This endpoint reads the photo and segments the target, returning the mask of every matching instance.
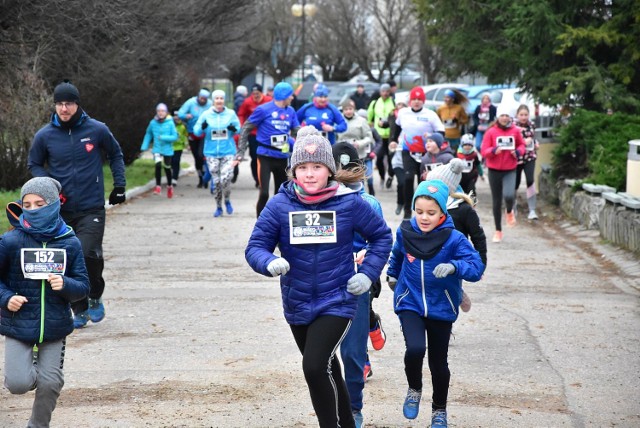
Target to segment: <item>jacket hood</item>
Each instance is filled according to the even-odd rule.
[[[14,201],[8,203],[6,209],[7,217],[12,228],[17,229],[24,230],[24,228],[20,222],[20,217],[23,211],[20,201]],[[57,230],[56,235],[53,239],[58,239],[62,237],[72,235],[76,235],[72,228],[63,221],[61,221],[60,228]]]

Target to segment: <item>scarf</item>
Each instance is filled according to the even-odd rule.
[[[74,127],[80,119],[83,113],[83,109],[78,106],[76,113],[66,122],[63,122],[57,114],[56,114],[60,127],[66,130],[68,130]]]
[[[326,187],[317,191],[313,192],[306,189],[303,184],[295,179],[293,179],[293,186],[297,197],[302,203],[310,205],[320,203],[334,196],[339,188],[339,183],[335,181],[329,182]]]
[[[19,221],[24,231],[39,241],[43,242],[47,242],[59,235],[66,225],[60,215],[60,201],[58,200],[53,203],[34,210],[23,210],[19,218]]]
[[[403,220],[401,226],[403,242],[406,252],[419,259],[428,260],[436,256],[441,250],[444,245],[451,235],[453,228],[447,227],[433,230],[426,233],[416,231],[413,226],[417,226],[415,217],[410,220]],[[447,219],[446,215],[440,219],[439,226]]]

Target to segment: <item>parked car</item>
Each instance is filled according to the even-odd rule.
[[[501,105],[505,103],[515,112],[520,105],[524,104],[528,106],[530,111],[530,117],[532,120],[539,116],[549,116],[554,114],[554,110],[553,107],[546,105],[537,103],[530,93],[525,92],[520,88],[511,87],[509,88],[500,88],[489,91],[491,96],[492,103],[497,106]]]
[[[441,84],[436,84],[421,86],[425,93],[425,107],[435,111],[444,101],[444,94],[447,89],[456,89],[466,93],[465,89],[470,85],[455,83],[439,83]],[[408,103],[410,91],[404,91],[402,92],[397,92],[395,97],[396,101],[401,100]]]
[[[407,66],[401,70],[397,71],[393,79],[396,83],[398,88],[408,89],[420,84],[422,80],[422,74],[418,71],[417,71]],[[371,72],[376,82],[384,83],[391,79],[388,71],[384,70],[381,76],[378,66],[374,63],[371,68]],[[367,75],[363,73],[360,73],[349,80],[350,83],[356,83],[370,81]],[[391,67],[397,67],[398,63],[392,63]]]

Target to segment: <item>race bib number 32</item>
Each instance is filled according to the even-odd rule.
[[[336,219],[336,215],[335,211],[299,211],[299,212],[289,212],[290,228],[290,243],[294,245],[299,244],[337,243]]]
[[[21,249],[21,265],[24,277],[30,279],[47,279],[50,274],[64,275],[66,268],[67,257],[65,249],[26,248]]]

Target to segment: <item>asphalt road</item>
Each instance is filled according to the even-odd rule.
[[[53,416],[52,427],[313,427],[316,421],[301,370],[301,359],[282,313],[278,282],[255,274],[244,261],[244,248],[255,220],[256,191],[246,161],[231,196],[236,213],[213,219],[214,200],[207,190],[197,189],[195,175],[182,177],[174,199],[149,194],[150,187],[131,191],[129,203],[109,210],[105,242],[107,287],[104,297],[107,315],[104,321],[73,333],[68,339],[65,365],[66,383]],[[450,347],[451,384],[448,410],[451,427],[640,427],[640,265],[633,255],[601,243],[596,233],[583,230],[558,216],[552,207],[541,207],[541,221],[530,223],[522,215],[516,228],[505,230],[503,243],[489,243],[489,264],[483,281],[465,287],[473,302],[471,312],[460,315]],[[404,419],[401,410],[407,386],[403,368],[404,345],[397,318],[392,310],[392,294],[386,286],[374,306],[381,314],[389,342],[382,351],[370,351],[374,374],[365,387],[365,423],[370,427],[428,427],[430,390],[426,365],[422,412],[414,422]],[[12,396],[3,388],[0,393],[0,427],[25,426],[34,395]],[[480,182],[478,211],[489,239],[493,233],[488,184]],[[395,230],[401,219],[394,214],[395,192],[380,189],[376,176],[377,192],[390,226]]]

